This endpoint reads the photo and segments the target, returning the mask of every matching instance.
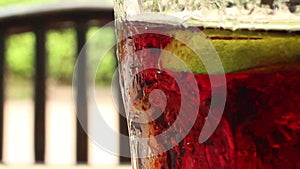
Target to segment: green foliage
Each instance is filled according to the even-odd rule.
[[[98,1],[96,0],[0,0],[0,6],[14,5],[17,4],[39,4],[47,2],[59,2],[63,3],[70,2],[87,2]],[[108,3],[112,3],[112,0],[105,0],[99,0],[99,2],[101,1],[101,3],[103,2]]]
[[[0,2],[0,6],[10,5],[14,4],[18,4],[23,3],[21,4],[26,3],[36,3],[34,4],[38,3],[47,2],[51,2],[55,0],[1,0]]]
[[[106,49],[109,49],[110,45],[115,41],[114,38],[114,29],[112,28],[104,28],[102,32],[98,32],[99,27],[92,27],[89,31],[87,37],[88,35],[89,43],[91,44],[89,48],[88,53],[93,58],[101,57],[102,59],[98,65],[98,67],[95,79],[98,84],[102,84],[106,85],[110,84],[113,74],[115,70],[116,60],[113,48],[106,53],[104,53]]]
[[[33,33],[29,32],[27,33],[26,33],[15,35],[10,36],[7,41],[7,58],[8,70],[9,74],[25,78],[29,78],[32,76],[34,67],[33,68],[34,45],[35,41],[35,37]]]
[[[76,43],[75,30],[73,29],[66,29],[64,30],[50,30],[47,35],[47,39],[48,67],[48,74],[51,80],[57,81],[65,83],[70,83],[71,81],[72,76],[75,62],[76,54]]]

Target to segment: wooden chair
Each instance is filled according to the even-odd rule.
[[[36,37],[35,50],[35,58],[34,95],[34,145],[35,159],[36,163],[44,163],[45,159],[45,118],[46,96],[46,65],[47,61],[46,48],[46,34],[49,29],[61,29],[71,27],[75,28],[77,33],[77,49],[77,53],[81,50],[86,41],[86,32],[90,26],[102,26],[109,22],[114,20],[113,10],[111,5],[103,4],[99,1],[94,3],[58,3],[44,4],[41,6],[33,6],[19,10],[17,8],[13,10],[4,10],[0,11],[0,160],[2,160],[3,125],[4,101],[5,90],[4,81],[6,52],[5,41],[7,36],[25,32],[34,32]],[[87,163],[88,149],[87,135],[86,134],[77,120],[76,134],[77,132],[76,157],[77,163]],[[87,111],[86,94],[85,88],[87,84],[83,83],[79,83],[77,89],[77,94],[84,97],[77,97],[77,101],[81,105],[76,107],[78,113]],[[123,133],[126,133],[126,121],[123,117],[120,121],[120,125]],[[78,75],[78,81],[84,81],[86,74],[82,73]],[[81,62],[78,66],[85,69],[85,62]],[[121,158],[120,162],[128,162],[129,158]],[[128,151],[128,148],[124,148],[124,146],[119,146],[122,147],[121,151]],[[123,140],[124,144],[128,144],[128,140]],[[87,126],[87,117],[85,117],[85,123]]]

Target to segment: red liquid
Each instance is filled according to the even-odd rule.
[[[280,63],[274,65],[228,73],[226,74],[227,88],[226,105],[222,119],[215,132],[206,142],[201,144],[198,140],[210,107],[211,93],[211,87],[208,74],[196,74],[181,72],[174,72],[171,76],[166,71],[152,68],[142,71],[135,76],[129,90],[130,100],[137,111],[145,112],[150,108],[155,111],[150,114],[155,120],[146,124],[130,123],[130,130],[140,130],[148,137],[155,136],[167,130],[175,122],[181,106],[181,97],[190,97],[186,104],[193,105],[197,104],[188,87],[180,91],[174,77],[181,82],[185,82],[195,78],[197,82],[200,96],[200,104],[196,121],[186,137],[170,150],[157,156],[141,159],[137,159],[133,162],[140,168],[161,169],[300,169],[300,62]],[[121,50],[131,48],[136,52],[145,49],[153,48],[162,49],[172,41],[172,37],[164,36],[158,34],[140,34],[122,42],[119,51],[123,54],[121,60],[134,56],[128,51]],[[141,53],[136,53],[135,58],[147,67],[157,64],[160,52],[156,50],[146,50]],[[149,95],[155,89],[159,89],[164,92],[167,99],[166,107],[162,105],[164,97],[158,95],[154,96],[154,100],[149,100]],[[156,140],[162,146],[166,145],[173,141],[177,134],[183,134],[179,125],[174,136],[161,140]],[[181,126],[190,123],[195,119],[189,119],[189,109],[186,109],[184,119],[179,119]],[[150,141],[149,146],[154,150],[158,148]],[[160,28],[161,31],[169,31],[167,27]],[[156,113],[164,112],[156,119]],[[139,29],[140,33],[145,29]]]

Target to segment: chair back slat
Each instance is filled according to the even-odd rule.
[[[44,27],[42,26],[37,26],[34,31],[36,37],[35,46],[35,76],[34,81],[35,79],[34,94],[34,135],[35,161],[38,163],[42,163],[44,162],[45,152],[45,122],[46,100],[46,64],[47,57],[46,59],[46,46],[45,48],[46,40],[46,32]]]
[[[77,137],[76,142],[76,159],[77,163],[87,163],[88,149],[88,141],[86,131],[83,129],[87,129],[88,118],[87,115],[88,108],[87,107],[87,90],[86,92],[87,87],[86,62],[86,51],[84,47],[86,40],[86,35],[88,27],[84,21],[80,22],[81,21],[77,22],[75,28],[76,28],[77,40],[77,51],[79,58],[77,58],[77,71],[76,92],[77,90],[76,99],[76,110],[77,114],[76,133]]]
[[[3,123],[4,117],[3,119],[4,109],[4,79],[5,63],[5,34],[3,29],[0,29],[0,161],[2,161],[3,143]]]

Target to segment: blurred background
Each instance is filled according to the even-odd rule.
[[[31,164],[35,163],[34,150],[34,101],[35,49],[36,35],[31,31],[28,31],[9,34],[5,39],[5,57],[6,61],[4,79],[4,91],[5,95],[3,119],[3,154],[2,161],[6,164]],[[45,152],[45,164],[54,164],[63,165],[76,164],[76,117],[75,108],[72,95],[72,81],[73,71],[77,55],[76,31],[73,26],[57,29],[50,29],[46,31],[46,42],[45,40],[47,58],[46,65],[46,111],[45,115],[46,119]],[[113,102],[110,85],[112,76],[115,70],[116,61],[114,54],[114,50],[111,50],[105,58],[99,69],[95,78],[96,82],[96,95],[97,102],[101,103],[101,109],[114,130],[118,130],[119,125],[117,109]],[[0,0],[0,17],[5,14],[29,10],[38,7],[46,8],[48,4],[63,5],[69,3],[95,3],[98,1],[92,0],[80,0],[82,1],[66,0]],[[88,159],[87,163],[93,165],[115,165],[119,164],[119,157],[110,154],[99,148],[92,140],[88,140]],[[94,36],[100,36],[92,39],[91,49],[95,48],[99,49],[107,47],[105,43],[114,41],[114,28],[107,28],[104,34],[95,34],[100,26],[88,26],[86,37],[88,39]],[[112,6],[112,0],[97,0],[103,4]],[[118,138],[112,138],[116,140],[116,149],[118,149],[119,143]]]

